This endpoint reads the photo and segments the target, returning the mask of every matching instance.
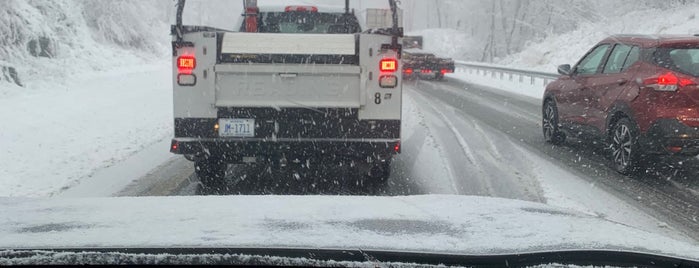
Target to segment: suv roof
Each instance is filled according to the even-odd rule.
[[[608,37],[599,43],[617,43],[617,42],[633,44],[638,45],[644,48],[660,47],[677,45],[690,44],[695,44],[699,46],[699,36],[689,35],[613,35]]]

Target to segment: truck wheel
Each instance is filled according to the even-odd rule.
[[[380,163],[376,165],[371,168],[368,175],[368,179],[372,182],[371,184],[375,186],[384,186],[386,185],[391,174],[391,161],[385,161],[387,162]]]
[[[199,161],[195,162],[195,172],[200,181],[205,188],[213,189],[217,189],[224,185],[225,175],[226,170],[228,165],[220,160],[214,159],[204,159]]]

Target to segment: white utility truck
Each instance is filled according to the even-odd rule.
[[[365,178],[382,183],[388,179],[392,157],[400,152],[401,134],[402,82],[400,63],[402,48],[402,28],[397,26],[397,15],[391,28],[362,30],[347,0],[344,10],[317,6],[291,5],[279,7],[258,7],[255,0],[246,0],[239,31],[231,31],[202,26],[182,25],[182,15],[186,0],[178,0],[177,24],[172,26],[173,50],[174,137],[170,150],[195,162],[196,173],[204,186],[214,187],[220,184],[229,164],[263,162],[282,167],[288,164],[331,159],[350,161]],[[388,2],[394,12],[397,8],[394,0]]]

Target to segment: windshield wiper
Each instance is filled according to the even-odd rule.
[[[72,264],[65,261],[78,260],[85,261],[81,264],[110,264],[118,259],[123,264],[147,264],[151,263],[166,264],[189,264],[193,261],[206,264],[261,265],[290,265],[290,262],[280,261],[279,257],[298,265],[304,265],[299,260],[307,261],[306,265],[327,265],[331,262],[363,263],[382,264],[404,264],[491,267],[523,267],[555,263],[564,265],[595,266],[606,266],[675,267],[699,267],[699,261],[667,256],[627,251],[593,250],[546,251],[515,254],[489,255],[467,255],[461,254],[409,252],[356,249],[352,250],[334,249],[270,248],[132,248],[128,249],[118,248],[81,248],[77,249],[29,249],[0,251],[0,265],[31,264]]]

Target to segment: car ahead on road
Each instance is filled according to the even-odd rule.
[[[403,79],[414,79],[416,78],[428,80],[442,80],[447,73],[453,73],[455,70],[455,63],[452,59],[446,58],[440,58],[431,53],[404,51],[402,60],[403,68]]]
[[[543,102],[543,133],[546,141],[555,144],[562,144],[568,135],[580,138],[605,140],[608,144],[615,169],[622,174],[628,174],[639,170],[657,156],[667,156],[684,158],[695,157],[699,152],[699,36],[660,36],[616,35],[603,40],[593,48],[573,67],[566,65],[558,66],[558,72],[563,76],[546,87]]]

